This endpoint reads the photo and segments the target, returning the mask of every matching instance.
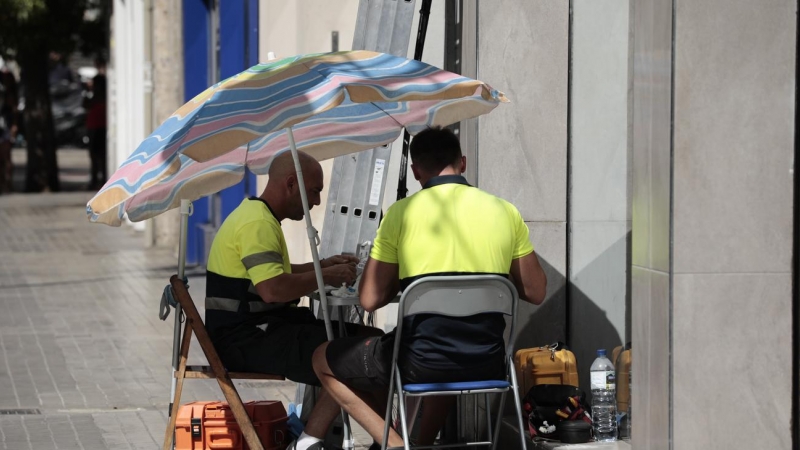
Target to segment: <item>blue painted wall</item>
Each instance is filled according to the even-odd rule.
[[[184,81],[184,97],[186,102],[208,87],[210,79],[209,67],[210,51],[210,14],[208,4],[203,0],[183,0]],[[187,243],[186,264],[191,265],[199,264],[203,256],[201,243],[202,235],[197,225],[208,222],[209,201],[206,197],[193,202],[194,213],[189,219]]]
[[[218,2],[219,13],[219,45],[218,68],[221,80],[234,75],[257,63],[258,57],[258,0],[226,0]],[[211,13],[209,0],[183,0],[184,40],[184,59],[185,101],[189,100],[209,86],[212,80],[212,74],[210,65],[211,45]],[[205,242],[203,229],[220,222],[241,203],[243,198],[256,194],[256,177],[248,171],[244,181],[220,192],[216,198],[210,197],[194,201],[194,214],[190,217],[187,247],[187,264],[198,265],[205,265]]]

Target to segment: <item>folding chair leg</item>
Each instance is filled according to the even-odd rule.
[[[472,394],[473,404],[473,421],[475,429],[474,428],[473,439],[474,441],[478,441],[479,437],[478,414],[478,394]]]
[[[173,445],[173,441],[176,424],[178,410],[180,405],[180,401],[184,379],[191,337],[192,329],[190,325],[190,319],[187,319],[182,338],[181,345],[178,369],[178,373],[173,375],[177,380],[174,398],[172,400],[169,422],[166,430],[164,442],[163,450],[171,450]]]
[[[493,442],[493,436],[491,418],[491,412],[490,407],[489,394],[484,394],[485,406],[485,410],[487,422],[487,433],[486,435],[488,439]]]
[[[225,374],[221,375],[217,374],[217,380],[219,385],[238,424],[246,442],[251,450],[264,450],[262,445],[254,428],[252,422],[245,409],[241,399],[233,384],[231,379]]]
[[[497,416],[495,424],[494,435],[492,438],[492,445],[491,449],[496,450],[499,437],[502,420],[502,413],[505,405],[505,401],[508,391],[507,391],[500,394],[501,397]],[[525,450],[524,443],[521,450]]]
[[[383,439],[381,443],[381,450],[386,450],[388,447],[388,440],[389,430],[392,418],[391,415],[393,407],[394,385],[395,374],[393,370],[390,377],[388,393],[387,407],[385,417],[385,423],[384,428]]]
[[[508,362],[509,373],[512,383],[514,402],[516,410],[517,420],[521,445],[522,450],[526,450],[526,444],[525,431],[523,427],[522,413],[522,409],[519,395],[516,394],[518,386],[512,357],[509,357],[509,364]]]
[[[170,418],[165,437],[163,450],[171,450],[176,426],[176,422],[184,380],[183,376],[181,376],[177,379],[175,395],[170,414]],[[183,367],[185,370],[185,365]]]
[[[514,394],[514,401],[517,414],[517,420],[518,424],[521,448],[522,450],[526,450],[526,444],[525,431],[522,419],[522,410],[519,397]]]
[[[395,377],[397,393],[398,393],[398,404],[400,419],[401,419],[402,435],[404,443],[404,450],[410,450],[410,438],[407,425],[405,406],[405,397],[402,391],[402,384],[399,373],[399,370],[396,366],[395,369],[397,372]]]

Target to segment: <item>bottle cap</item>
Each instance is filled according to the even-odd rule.
[[[606,356],[606,349],[598,349],[597,352],[597,356]]]

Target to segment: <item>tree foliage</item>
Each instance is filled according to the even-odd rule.
[[[87,52],[96,52],[106,46],[105,25],[101,22],[109,16],[100,14],[96,20],[86,22],[85,17],[87,9],[100,7],[108,13],[108,1],[96,0],[0,0],[0,55],[14,58],[19,64],[22,72],[21,83],[25,93],[24,120],[28,145],[28,162],[26,174],[26,191],[59,190],[55,135],[48,84],[49,56],[51,52],[68,55],[79,48]],[[92,36],[97,39],[98,30],[102,30],[99,42],[92,44],[85,39]]]
[[[0,0],[0,52],[9,53],[22,53],[28,49],[46,47],[48,51],[55,51],[60,53],[69,54],[75,49],[79,41],[84,15],[87,8],[92,3],[88,0]]]

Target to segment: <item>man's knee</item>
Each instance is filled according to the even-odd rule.
[[[314,371],[319,379],[322,380],[322,375],[327,373],[329,371],[327,362],[326,353],[327,348],[329,344],[327,341],[316,348],[312,356],[312,364]]]

